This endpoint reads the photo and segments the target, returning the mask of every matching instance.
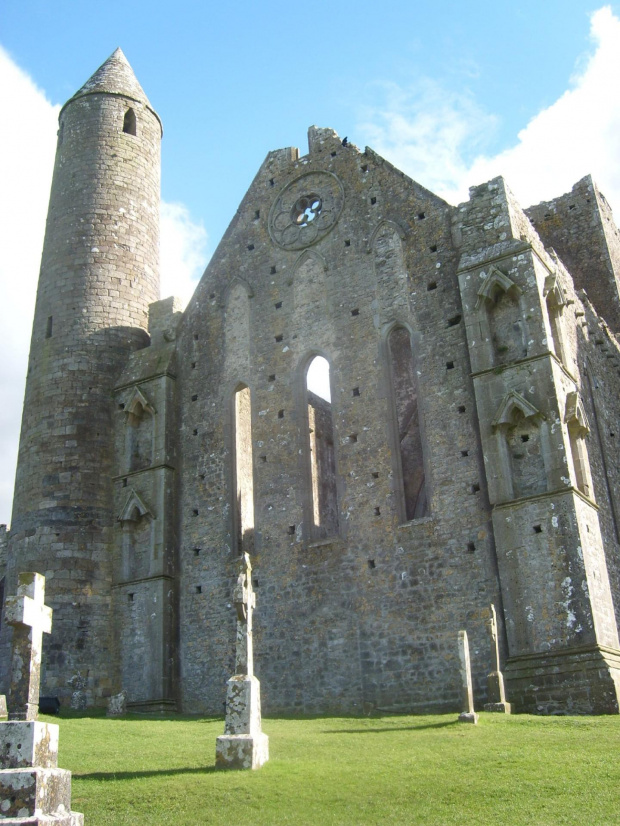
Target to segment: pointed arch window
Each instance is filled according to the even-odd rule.
[[[593,500],[592,483],[587,449],[585,440],[590,432],[589,424],[580,398],[576,391],[568,394],[567,398],[565,420],[568,430],[570,447],[575,481],[577,489],[586,496]]]
[[[234,533],[237,553],[254,553],[254,492],[251,405],[251,390],[246,384],[240,384],[234,394],[233,404],[234,428],[234,482],[233,486],[234,496]]]
[[[309,361],[304,373],[304,394],[307,428],[306,454],[307,458],[308,496],[307,520],[310,525],[309,538],[313,540],[325,539],[337,535],[339,526],[336,465],[330,383],[330,364],[323,356],[315,356]]]
[[[424,459],[422,431],[420,425],[420,413],[410,331],[401,325],[393,327],[387,339],[388,365],[393,440],[394,474],[397,486],[397,499],[400,521],[408,521],[429,515],[429,507]]]
[[[521,395],[516,391],[510,391],[503,399],[492,425],[499,439],[498,449],[502,471],[500,478],[503,488],[502,499],[516,499],[546,492],[548,488],[547,472],[543,455],[549,450],[544,415]]]
[[[155,410],[140,389],[135,388],[128,403],[124,406],[127,421],[126,434],[126,449],[127,463],[129,472],[146,469],[151,466],[153,459],[154,424],[153,417]]]
[[[125,113],[124,117],[123,128],[123,133],[129,134],[135,136],[137,135],[137,121],[135,113],[133,109],[129,108]]]

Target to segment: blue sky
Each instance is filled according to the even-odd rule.
[[[295,144],[305,153],[308,125],[331,126],[362,148],[368,144],[427,187],[454,203],[467,198],[467,187],[502,173],[525,206],[564,192],[585,173],[592,172],[617,213],[620,209],[620,4],[571,0],[436,2],[238,2],[234,4],[113,0],[103,4],[62,0],[4,0],[0,6],[0,233],[0,319],[6,349],[0,384],[4,405],[0,412],[0,521],[8,521],[24,376],[42,233],[53,158],[57,110],[119,45],[165,125],[162,152],[162,242],[163,292],[188,296],[268,150]]]

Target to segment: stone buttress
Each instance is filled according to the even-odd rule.
[[[112,390],[131,352],[147,345],[147,305],[159,298],[158,252],[161,124],[119,48],[63,107],[59,117],[58,143],[36,303],[25,396],[7,571],[7,588],[13,591],[17,571],[30,570],[46,575],[49,599],[55,613],[54,632],[46,647],[42,693],[69,696],[67,681],[78,672],[87,677],[88,703],[100,701],[114,685],[115,657],[112,647],[111,586],[111,538],[117,514],[113,511],[111,477],[113,473]]]

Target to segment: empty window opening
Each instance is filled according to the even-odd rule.
[[[348,436],[348,439],[350,443],[355,443],[358,441],[358,437],[357,433],[353,433]]]
[[[191,365],[191,369],[195,369],[196,367],[196,362],[192,362]]]
[[[471,553],[475,552],[476,548],[475,543],[471,542],[470,541],[467,545],[467,550],[470,554]]]
[[[360,391],[359,387],[355,387],[352,391],[352,395],[355,397],[359,397],[360,395]]]
[[[288,535],[295,535],[296,530],[296,526],[294,525],[290,525],[292,526],[289,526],[287,531]]]
[[[449,370],[454,369],[454,362],[452,361],[450,361],[446,363],[446,369]]]
[[[53,327],[53,316],[50,316],[47,318],[46,331],[45,337],[49,339],[50,338],[52,337]]]
[[[376,564],[374,560],[372,559],[368,559],[368,568],[371,569],[371,570],[376,568]]]
[[[128,593],[128,601],[131,602],[134,600],[134,593]]]
[[[457,325],[460,323],[461,319],[461,315],[457,314],[448,320],[448,327],[452,327]]]
[[[427,291],[431,291],[437,289],[437,283],[435,282],[430,282],[427,286]]]
[[[119,410],[124,410],[125,408],[125,404],[120,402],[118,406]]]
[[[198,429],[196,428],[193,429],[193,434],[194,436],[198,435]]]
[[[129,459],[129,471],[143,470],[151,465],[153,453],[153,416],[138,402],[127,416],[126,429],[126,448]]]
[[[338,532],[338,512],[333,418],[331,401],[329,364],[325,358],[317,355],[310,363],[306,372],[305,385],[305,393],[308,422],[308,447],[311,499],[311,537],[317,539],[324,538],[334,535]]]
[[[258,220],[260,217],[260,210],[256,210],[254,216],[254,220]]]
[[[199,338],[199,335],[196,333],[194,333],[193,337],[196,342]]]
[[[276,272],[277,270],[275,265],[272,265],[270,268],[270,274],[276,274]]]
[[[356,308],[352,310],[351,311],[351,315],[355,317],[359,316],[359,310],[360,309]]]
[[[375,205],[377,202],[377,198],[373,196],[370,200],[371,205]]]
[[[253,578],[253,585],[256,590],[259,586],[259,581],[256,577],[254,580]]]
[[[246,386],[242,386],[236,391],[234,399],[234,426],[235,510],[236,543],[238,553],[252,553],[254,546],[254,497],[252,445],[251,410],[251,396],[250,389]]]
[[[461,452],[461,456],[464,457],[465,457],[469,456],[469,451],[467,450],[462,450]]]
[[[197,585],[195,589],[196,594],[201,594],[202,592],[202,587],[201,585]]]
[[[418,212],[418,219],[421,220],[425,219],[425,217],[426,217],[424,212],[420,212],[419,214]]]
[[[539,524],[533,526],[533,530],[534,532],[539,534],[543,532],[542,526]]]
[[[380,507],[375,507],[374,509],[374,513],[376,516],[380,516],[381,514],[381,512]]]
[[[393,425],[397,471],[395,475],[399,485],[401,520],[407,521],[427,515],[428,509],[422,440],[419,418],[419,407],[410,333],[404,327],[397,327],[389,334],[388,343],[389,367],[392,391]]]
[[[346,248],[351,246],[351,244],[350,240],[345,240],[344,244]]]
[[[137,132],[137,122],[135,113],[133,109],[129,108],[126,112],[124,117],[123,128],[123,132],[130,135],[136,136]]]
[[[282,409],[280,410],[279,410],[277,415],[279,419],[285,418],[284,417],[284,413],[286,412]]]

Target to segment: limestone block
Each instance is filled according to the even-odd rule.
[[[232,676],[228,683],[226,706],[226,716],[225,735],[238,735],[257,736],[261,731],[260,683],[256,677],[242,676]]]
[[[106,715],[109,716],[116,716],[126,714],[127,710],[127,692],[123,689],[119,694],[111,696],[108,701],[108,705]]]
[[[243,769],[259,769],[269,758],[268,736],[262,732],[256,735],[222,735],[217,738],[216,747],[216,766],[220,768]]]
[[[71,773],[64,769],[35,767],[27,769],[9,769],[0,771],[0,818],[21,818],[32,817],[39,813],[49,815],[68,815],[71,810]]]
[[[35,766],[43,768],[55,768],[58,764],[58,752],[59,730],[58,725],[36,721],[8,721],[0,724],[0,766],[5,769],[15,769]]]
[[[6,700],[6,696],[4,695],[0,695],[0,718],[5,718],[8,716]]]

